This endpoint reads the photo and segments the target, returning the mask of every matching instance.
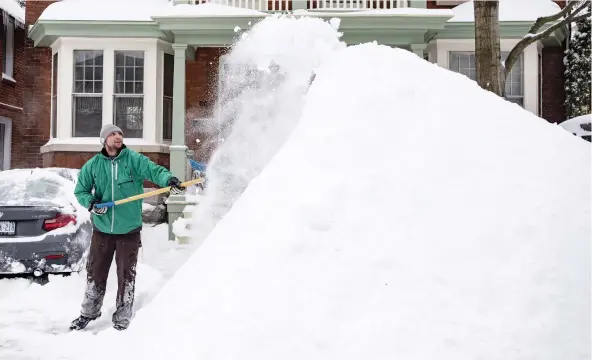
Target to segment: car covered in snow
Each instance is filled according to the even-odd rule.
[[[0,171],[0,274],[32,274],[40,276],[46,273],[69,273],[81,270],[84,265],[92,233],[89,211],[80,205],[74,195],[74,188],[77,180],[78,170],[62,168],[37,168]]]
[[[559,125],[574,135],[579,137],[589,142],[592,142],[592,114],[588,114],[586,115],[578,116],[567,120],[560,123]]]

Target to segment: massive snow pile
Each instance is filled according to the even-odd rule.
[[[287,141],[250,185],[202,245],[154,300],[151,306],[138,314],[128,332],[122,335],[118,352],[141,358],[210,359],[363,359],[585,359],[590,353],[590,144],[482,89],[465,77],[433,65],[404,50],[369,44],[345,48],[326,43],[336,50],[323,57],[305,101],[301,117]],[[290,58],[305,61],[322,53],[312,45],[307,53],[288,45],[303,33],[298,21],[267,19],[257,26],[268,27],[264,33],[252,32],[248,45],[267,48],[262,38],[288,44],[270,53],[269,61]],[[248,134],[262,146],[273,140],[250,129],[237,127],[235,136]],[[298,20],[328,30],[329,24],[309,20]],[[292,98],[279,98],[277,106],[291,107]],[[288,74],[303,80],[304,73],[296,71]]]
[[[196,252],[145,309],[139,311],[127,332],[108,330],[92,338],[79,334],[56,338],[38,350],[51,359],[47,345],[71,350],[74,340],[87,358],[182,359],[376,359],[451,360],[586,359],[590,357],[590,144],[479,87],[469,79],[422,60],[411,52],[372,44],[347,47],[336,45],[338,34],[320,20],[266,19],[257,26],[267,31],[250,33],[249,53],[268,52],[268,62],[278,62],[295,85],[268,106],[278,113],[301,103],[299,119],[286,118],[285,144],[279,146],[269,133],[238,125],[232,137],[250,136],[262,149],[269,145],[268,161]],[[316,78],[302,102],[292,97],[310,74],[281,65],[286,58],[316,66]],[[313,39],[299,24],[307,22],[311,32],[333,33],[334,42],[323,36],[325,48],[315,48]],[[303,36],[312,43],[307,51],[290,45]],[[239,118],[254,108],[246,104],[240,111]],[[235,160],[253,166],[247,156]],[[274,118],[273,127],[279,130],[281,118]],[[251,98],[252,106],[260,106],[259,98]]]

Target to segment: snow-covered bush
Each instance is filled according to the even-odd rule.
[[[571,29],[571,35],[568,46],[565,52],[564,62],[566,67],[565,75],[566,81],[565,85],[566,95],[565,105],[567,118],[571,118],[591,113],[591,79],[592,75],[591,68],[591,19],[587,18],[574,23]]]

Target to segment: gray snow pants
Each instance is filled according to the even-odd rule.
[[[108,276],[114,254],[117,268],[118,289],[116,299],[116,310],[112,317],[113,323],[128,326],[133,314],[133,309],[137,260],[139,248],[141,244],[141,235],[140,231],[119,235],[105,234],[94,229],[92,236],[89,255],[86,266],[87,272],[87,281],[84,299],[82,303],[81,315],[92,318],[100,316],[107,283]]]

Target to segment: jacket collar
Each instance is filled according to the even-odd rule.
[[[105,158],[109,159],[111,158],[109,154],[107,152],[105,147],[104,146],[100,152]],[[122,144],[122,147],[118,154],[115,157],[115,159],[119,157],[124,151],[127,148],[125,144]]]

